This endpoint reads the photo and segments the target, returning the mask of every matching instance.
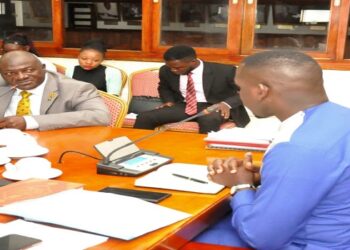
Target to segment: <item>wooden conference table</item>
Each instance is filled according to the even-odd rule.
[[[124,177],[96,174],[96,166],[97,160],[70,152],[64,156],[62,164],[58,164],[59,157],[64,150],[75,150],[98,157],[100,156],[93,146],[98,143],[125,135],[133,141],[154,131],[144,130],[103,127],[87,127],[80,128],[66,129],[40,132],[34,131],[28,132],[36,138],[39,144],[49,149],[49,153],[44,156],[52,162],[52,166],[62,170],[63,174],[56,179],[67,181],[82,183],[86,190],[99,190],[107,186],[158,191],[163,190],[148,188],[136,188],[133,184],[137,177]],[[100,250],[115,249],[121,250],[126,249],[130,250],[159,249],[178,249],[206,228],[211,223],[216,221],[229,210],[228,200],[229,196],[228,188],[215,195],[210,195],[167,190],[172,196],[162,201],[160,205],[192,214],[190,218],[152,232],[130,241],[126,241],[110,238],[107,242],[91,248]],[[204,135],[191,133],[164,132],[136,144],[141,149],[154,151],[174,158],[173,162],[201,164],[206,164],[212,158],[233,156],[242,157],[245,152],[239,151],[211,150],[205,149]],[[12,221],[15,217],[0,215],[0,222]],[[254,158],[259,161],[262,157],[262,153],[255,153]]]

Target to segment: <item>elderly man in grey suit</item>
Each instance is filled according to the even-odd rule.
[[[22,130],[31,129],[48,130],[71,127],[108,125],[110,118],[108,109],[94,86],[88,83],[77,81],[56,73],[51,72],[47,72],[42,64],[35,56],[28,52],[20,51],[14,51],[4,54],[0,60],[0,73],[8,84],[4,86],[0,86],[0,128],[16,128]]]

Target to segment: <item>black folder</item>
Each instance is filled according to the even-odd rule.
[[[139,198],[149,202],[156,203],[157,203],[172,195],[169,193],[157,192],[145,191],[129,189],[111,187],[107,187],[102,189],[101,188],[100,192],[104,192],[111,193]]]

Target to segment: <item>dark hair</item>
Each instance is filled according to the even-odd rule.
[[[100,52],[104,55],[106,53],[107,49],[105,44],[102,40],[98,39],[92,39],[94,40],[89,40],[84,43],[81,48],[81,51],[89,49],[92,49]]]
[[[165,61],[176,60],[196,59],[196,54],[195,50],[191,47],[186,45],[177,45],[170,48],[164,53],[163,57]]]
[[[39,54],[37,50],[34,46],[33,43],[30,38],[26,35],[22,33],[15,33],[8,36],[3,40],[3,46],[2,44],[3,48],[5,44],[14,44],[24,46],[29,46],[29,52],[34,54],[37,56],[39,56]]]
[[[319,64],[310,56],[298,51],[294,50],[273,50],[269,51],[266,51],[254,54],[245,58],[242,62],[246,67],[256,67],[267,66],[273,68],[280,66],[286,66],[292,68],[296,68],[305,65],[315,66],[321,70]]]

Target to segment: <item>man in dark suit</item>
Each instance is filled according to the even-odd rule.
[[[219,130],[221,124],[231,118],[237,126],[243,127],[249,122],[249,118],[237,92],[238,88],[234,83],[234,79],[236,67],[222,64],[204,62],[198,59],[195,50],[191,47],[183,45],[178,45],[167,50],[164,55],[165,65],[160,68],[159,75],[160,80],[158,90],[163,103],[158,109],[145,112],[139,114],[134,126],[135,128],[152,129],[163,124],[177,122],[197,113],[205,109],[214,104],[218,105],[218,112],[213,112],[207,115],[199,117],[194,120],[199,123],[200,133],[206,133]]]

